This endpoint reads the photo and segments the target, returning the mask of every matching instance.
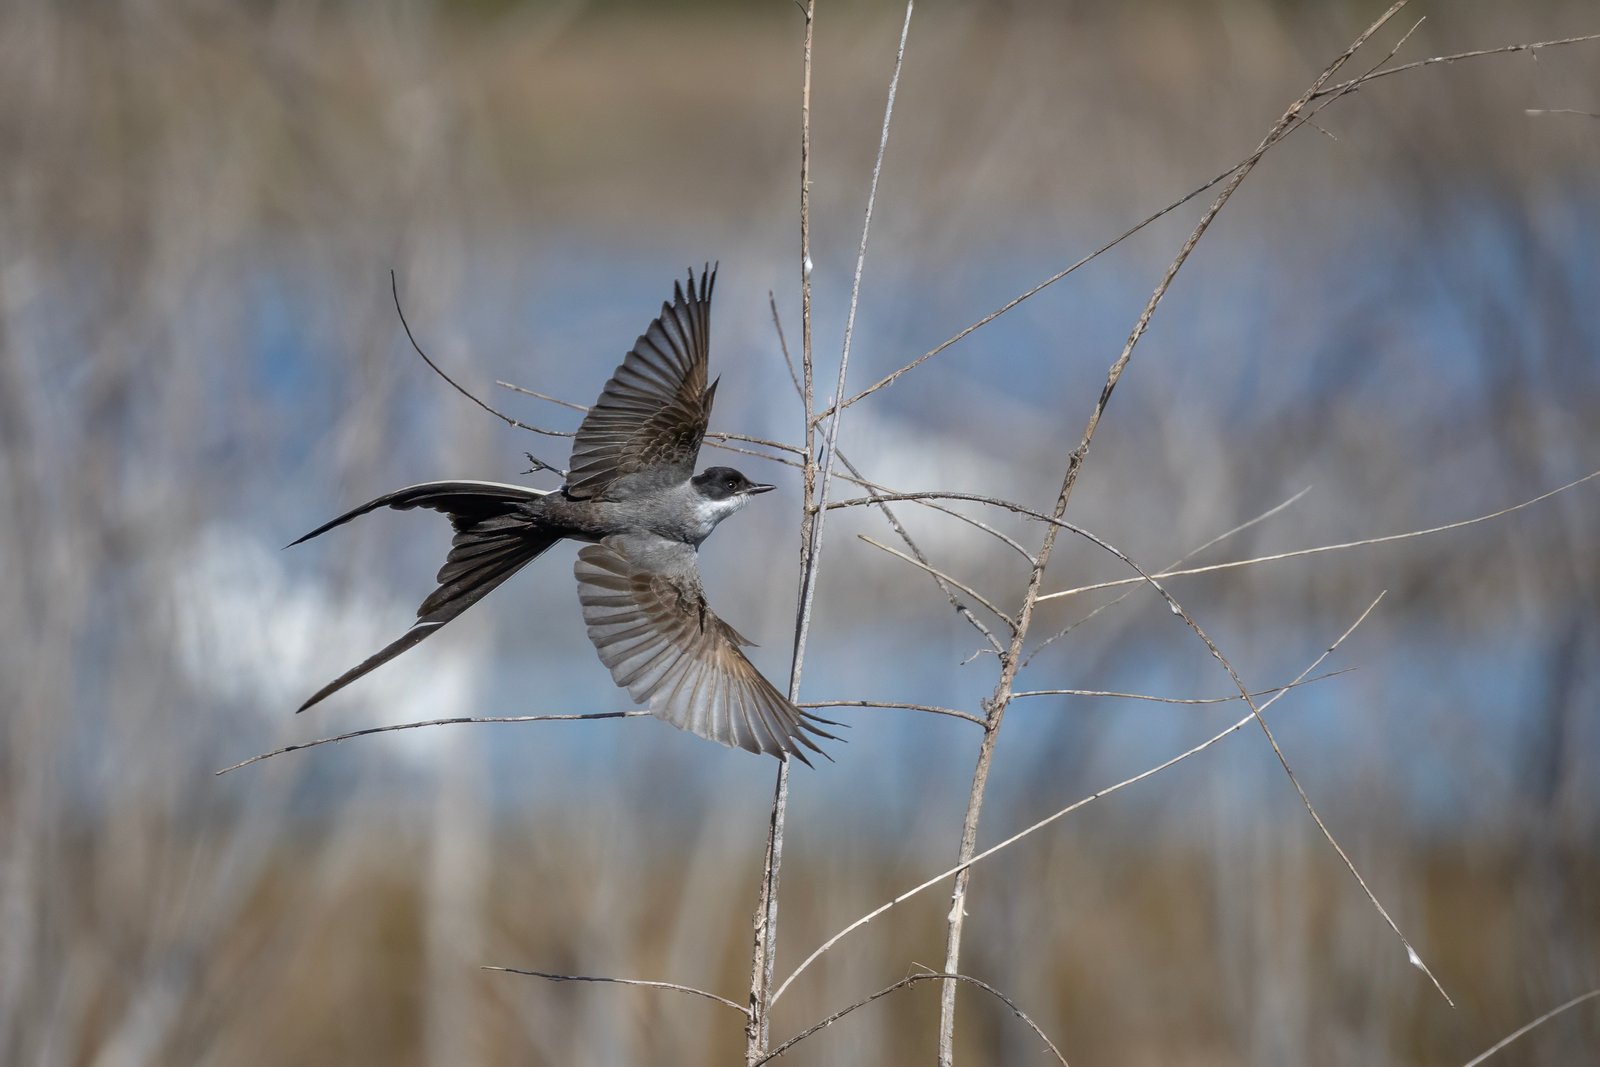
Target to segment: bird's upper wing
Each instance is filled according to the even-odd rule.
[[[716,383],[708,385],[709,315],[716,270],[707,267],[697,285],[691,270],[686,293],[680,283],[674,283],[674,299],[638,340],[604,388],[575,434],[566,493],[575,498],[622,495],[691,478],[711,411]]]
[[[691,545],[655,539],[615,538],[581,549],[575,568],[580,600],[589,635],[616,682],[658,717],[707,739],[782,758],[789,754],[810,765],[801,747],[826,755],[808,735],[833,738],[816,724],[836,725],[796,707],[765,679],[738,647],[750,643],[710,610],[705,600]]]

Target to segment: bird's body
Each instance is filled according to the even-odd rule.
[[[827,722],[798,709],[765,680],[738,648],[751,643],[709,610],[699,576],[695,554],[718,523],[773,486],[757,484],[729,467],[693,472],[717,384],[707,384],[710,297],[715,275],[709,270],[674,294],[607,384],[576,434],[568,483],[555,492],[496,482],[444,481],[414,485],[369,501],[298,539],[297,544],[373,510],[426,508],[447,514],[456,532],[436,589],[419,608],[417,622],[405,635],[317,692],[299,710],[304,710],[422,641],[561,539],[585,542],[574,570],[589,636],[616,681],[659,717],[709,739],[753,751],[806,760],[801,747],[821,752],[810,736],[832,737],[816,725]]]

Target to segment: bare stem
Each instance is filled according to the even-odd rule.
[[[1556,1017],[1586,1002],[1600,997],[1600,989],[1595,989],[1574,997],[1539,1016],[1506,1036],[1485,1051],[1466,1063],[1462,1067],[1477,1067],[1498,1052],[1527,1033]]]
[[[646,716],[651,712],[644,710],[595,713],[547,714],[494,717],[460,717],[428,720],[364,728],[287,746],[254,756],[214,772],[215,776],[225,774],[276,756],[371,735],[434,726],[474,724],[594,720]]]
[[[962,869],[956,876],[948,917],[944,972],[958,973],[970,869],[967,865],[976,853],[976,840],[995,744],[1022,657],[1023,644],[1039,597],[1041,581],[1061,527],[1054,524],[1062,518],[1101,417],[1116,386],[1168,288],[1207,229],[1260,159],[1293,128],[1307,104],[1357,50],[1404,6],[1407,0],[1398,0],[1331,63],[1305,93],[1290,106],[1242,166],[1235,170],[1175,257],[1138,318],[1118,358],[1114,362],[1077,448],[1071,453],[1052,514],[1053,521],[1036,556],[1008,650],[1001,658],[1001,673],[987,707],[988,719],[973,776],[958,854]],[[954,1024],[957,983],[947,980],[942,988],[938,1054],[940,1067],[952,1067],[954,1060]],[[1252,701],[1251,711],[1265,727]]]
[[[784,980],[773,993],[772,1001],[780,999],[794,981],[818,959],[849,935],[895,907],[1013,845],[1083,807],[1160,773],[1210,748],[1256,720],[1253,712],[1244,716],[1229,726],[1203,741],[1152,767],[1074,802],[975,855],[967,861],[935,875],[858,918],[821,943]],[[1263,714],[1285,695],[1296,688],[1354,633],[1382,600],[1381,593],[1351,625],[1280,692],[1258,707]]]
[[[416,340],[405,317],[398,294],[396,275],[391,269],[391,293],[396,311],[408,340],[416,354],[441,378],[458,392],[480,408],[511,426],[546,436],[567,437],[570,433],[550,430],[521,422],[491,406],[461,385],[429,357]]]
[[[820,567],[826,511],[822,506],[831,482],[841,416],[837,413],[828,428],[825,459],[819,483],[815,467],[814,368],[812,339],[810,225],[810,108],[815,1],[809,0],[805,10],[802,104],[801,198],[803,379],[805,390],[805,512],[802,523],[801,584],[788,698],[793,702],[798,698]],[[760,905],[757,916],[752,971],[750,1024],[747,1029],[746,1062],[755,1063],[765,1051],[771,1038],[768,999],[775,963],[778,890],[790,765],[786,759],[780,766],[775,787]],[[908,2],[888,90],[880,139],[870,183],[834,395],[843,396],[872,216],[891,126],[894,105],[913,8],[913,0]]]
[[[1281,503],[1253,518],[1239,524],[1186,553],[1164,568],[1159,577],[1225,540],[1256,525],[1291,506],[1310,491],[1309,485]],[[1075,629],[1126,600],[1135,591],[1131,587],[1121,595],[1098,606],[1079,619],[1053,634],[1031,650],[1024,659],[1023,668],[1027,667],[1030,662],[1053,643],[1065,637]],[[1049,593],[1041,596],[1041,600],[1049,599]]]
[[[502,966],[483,966],[483,970],[537,977],[554,982],[601,983],[661,989],[683,993],[710,1000],[727,1006],[743,1015],[748,1014],[745,1008],[728,999],[704,990],[672,982],[600,976],[566,975]]]
[[[849,707],[912,710],[962,719],[980,725],[985,721],[981,717],[955,709],[941,706],[916,703],[858,700],[844,700],[842,701],[811,701],[797,703],[799,707],[809,709]]]
[[[1046,1046],[1063,1067],[1067,1067],[1067,1062],[1057,1046],[1031,1018],[1010,998],[989,984],[971,976],[951,973],[923,972],[899,980],[831,1014],[787,1040],[765,1057],[757,1062],[757,1067],[776,1059],[788,1051],[801,1041],[826,1028],[858,1009],[899,990],[920,982],[943,979],[966,983],[982,989],[1005,1004],[1018,1019],[1025,1023]]]
[[[1184,569],[1167,569],[1155,574],[1157,578],[1195,575],[1300,557],[1416,538],[1454,530],[1495,519],[1532,506],[1600,476],[1600,471],[1595,471],[1535,497],[1490,513],[1433,527],[1347,542],[1312,547],[1246,559]],[[1142,578],[1110,580],[1042,595],[1039,600],[1046,601],[1114,587],[1139,584]]]
[[[1395,67],[1370,71],[1358,78],[1326,88],[1313,95],[1313,100],[1326,96],[1341,95],[1350,92],[1371,81],[1394,74],[1443,63],[1452,63],[1459,60],[1526,51],[1536,52],[1540,49],[1600,40],[1600,34],[1585,35],[1544,41],[1523,43],[1432,57],[1399,65]]]
[[[814,502],[816,481],[814,403],[810,222],[811,112],[815,0],[805,0],[802,60],[799,217],[801,254],[803,451],[803,500],[800,535],[801,604],[810,578],[811,529],[816,513]],[[763,1057],[770,1038],[769,1001],[775,958],[779,884],[790,764],[784,759],[778,768],[768,826],[761,887],[753,920],[752,966],[746,1028],[746,1062],[753,1065]],[[797,613],[789,692],[792,701],[798,694],[802,665],[801,613]]]

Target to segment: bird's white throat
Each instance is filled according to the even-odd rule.
[[[749,495],[740,493],[724,499],[713,499],[701,497],[694,502],[694,519],[705,537],[719,522],[745,506],[749,500]]]

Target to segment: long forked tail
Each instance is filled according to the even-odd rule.
[[[444,481],[416,484],[374,499],[334,519],[291,543],[292,547],[362,515],[385,507],[400,510],[426,508],[447,514],[456,533],[447,560],[436,576],[438,587],[420,604],[417,621],[404,635],[319,690],[297,710],[304,711],[412,647],[448,623],[560,539],[560,535],[541,528],[525,506],[546,494],[541,491],[510,484],[469,481]]]

